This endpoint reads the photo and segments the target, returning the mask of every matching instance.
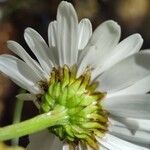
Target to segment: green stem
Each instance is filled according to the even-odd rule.
[[[20,123],[18,123],[1,128],[0,129],[0,141],[10,140],[11,139],[23,136],[34,133],[53,126],[62,124],[66,122],[68,118],[66,109],[65,109],[61,107],[57,108],[53,111],[39,115],[31,119],[24,121]]]
[[[24,101],[17,98],[16,100],[16,104],[14,114],[13,120],[13,124],[18,123],[20,122],[21,118],[21,117],[23,106]],[[19,145],[19,138],[14,138],[16,139],[12,139],[11,143],[13,144],[11,145],[17,146],[15,145]],[[25,93],[25,90],[20,90],[19,93]]]
[[[23,106],[24,101],[23,100],[17,99],[16,102],[15,110],[13,119],[13,123],[18,123],[19,121],[20,123],[21,117]]]

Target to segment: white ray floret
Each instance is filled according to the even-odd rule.
[[[72,4],[62,1],[58,7],[56,20],[50,23],[48,29],[48,45],[38,32],[31,28],[27,28],[24,33],[25,40],[31,50],[38,60],[34,60],[25,50],[21,45],[14,41],[8,41],[7,45],[10,50],[20,57],[20,58],[10,55],[5,54],[0,56],[0,71],[8,76],[19,86],[29,92],[29,93],[17,95],[19,99],[27,100],[31,100],[35,103],[38,99],[38,95],[41,95],[45,92],[42,86],[40,85],[41,81],[49,83],[51,73],[54,67],[57,69],[66,65],[70,68],[75,65],[77,66],[77,77],[83,74],[87,68],[91,70],[91,79],[90,83],[94,82],[98,83],[97,91],[106,92],[107,94],[103,102],[103,109],[109,113],[109,122],[108,132],[101,138],[95,135],[98,142],[100,150],[149,150],[144,146],[138,146],[141,144],[150,144],[150,95],[146,93],[150,91],[150,50],[139,51],[142,45],[143,41],[142,37],[138,34],[134,34],[119,42],[121,33],[120,26],[114,21],[110,20],[103,23],[92,33],[92,26],[90,21],[86,18],[82,19],[78,24],[77,14]],[[47,130],[45,130],[29,136],[30,143],[27,147],[27,150],[69,150],[69,144],[65,141],[61,141]],[[84,147],[80,142],[78,146],[78,150],[92,149],[88,146]]]

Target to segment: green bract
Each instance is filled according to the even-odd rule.
[[[108,125],[108,121],[107,112],[103,110],[102,106],[100,105],[102,100],[107,93],[95,92],[96,87],[96,83],[90,83],[90,78],[91,74],[88,68],[83,75],[77,78],[76,77],[76,67],[72,67],[70,70],[66,65],[62,68],[56,69],[54,68],[51,74],[50,83],[49,81],[48,89],[41,99],[40,110],[41,113],[45,113],[54,110],[59,107],[62,106],[67,110],[67,114],[66,118],[69,118],[62,124],[50,127],[49,130],[59,137],[62,141],[63,140],[70,142],[68,143],[75,144],[79,142],[86,142],[95,149],[97,149],[97,144],[95,136],[103,137],[107,129]]]

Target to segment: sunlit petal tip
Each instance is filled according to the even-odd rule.
[[[92,26],[91,21],[87,18],[85,18],[81,20],[80,23],[83,23],[89,25],[92,29]]]
[[[121,32],[121,28],[119,24],[116,22],[112,20],[107,20],[109,21],[105,21],[105,22],[101,24],[105,24],[109,27],[110,31],[115,32],[121,33],[119,32]]]
[[[136,34],[132,34],[134,35],[138,38],[136,39],[140,39],[138,40],[142,42],[140,43],[143,43],[143,39],[141,35],[138,33],[134,33]]]
[[[12,45],[10,44],[16,42],[12,40],[9,40],[6,42],[7,46]]]
[[[24,33],[27,33],[33,31],[35,30],[30,27],[27,27],[24,31]]]

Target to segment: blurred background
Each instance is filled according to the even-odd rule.
[[[116,21],[121,25],[122,31],[122,39],[132,34],[137,32],[141,34],[144,40],[143,49],[150,48],[150,0],[70,0],[69,2],[73,3],[79,17],[79,20],[84,17],[89,18],[91,21],[94,29],[102,22],[109,19],[112,19]],[[7,53],[11,53],[6,47],[6,41],[11,39],[19,42],[30,54],[30,51],[25,42],[23,38],[24,29],[30,26],[37,30],[44,38],[47,42],[47,29],[49,22],[54,20],[56,16],[57,7],[61,0],[4,0],[0,0],[0,54]],[[12,123],[13,114],[15,106],[15,96],[18,91],[18,87],[12,83],[9,79],[0,73],[0,126],[8,125]],[[22,119],[23,120],[31,117],[37,113],[36,108],[30,102],[26,102],[23,108]],[[28,139],[25,137],[20,139],[20,145],[24,146],[28,143]]]

